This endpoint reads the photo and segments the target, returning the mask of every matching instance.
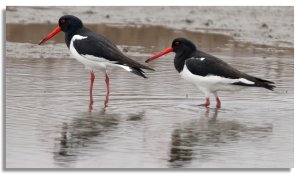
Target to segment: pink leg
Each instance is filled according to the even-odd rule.
[[[93,100],[92,91],[93,89],[93,85],[95,77],[93,70],[91,71],[90,86],[90,103],[89,108],[90,106],[90,112],[92,110]]]
[[[203,105],[203,106],[208,107],[209,107],[210,103],[210,102],[209,98],[206,98],[206,100],[204,104]]]
[[[220,97],[216,97],[216,102],[217,102],[216,106],[217,108],[221,108],[221,102],[219,98]]]
[[[106,72],[105,77],[106,87],[107,91],[106,98],[104,103],[104,107],[108,107],[107,106],[109,99],[110,90],[109,83],[109,78]]]

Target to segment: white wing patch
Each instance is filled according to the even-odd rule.
[[[206,59],[203,57],[199,58],[193,57],[190,59],[194,59],[202,61]]]
[[[244,78],[240,78],[239,80],[238,78],[239,82],[240,82],[251,85],[251,84],[255,84],[255,83],[251,81]]]
[[[73,41],[78,40],[86,39],[88,37],[86,36],[74,35],[72,38],[71,43],[71,45]]]
[[[125,65],[121,65],[115,64],[115,65],[120,67],[126,70],[127,71],[131,72],[132,70],[132,68]]]

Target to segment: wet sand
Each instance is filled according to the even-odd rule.
[[[91,24],[130,25],[138,26],[149,25],[157,25],[167,27],[173,29],[185,29],[191,31],[210,33],[217,33],[233,37],[237,40],[244,42],[250,42],[259,44],[280,46],[287,47],[293,47],[294,39],[294,8],[289,6],[283,7],[242,7],[228,6],[212,7],[208,6],[190,7],[117,7],[56,7],[7,7],[6,23],[21,23],[25,24],[32,23],[52,23],[57,24],[58,18],[63,15],[68,14],[72,14],[78,16],[87,24]]]
[[[6,168],[63,168],[67,167],[90,168],[222,168],[246,167],[251,168],[287,168],[293,166],[293,126],[294,74],[293,47],[282,47],[245,42],[241,42],[230,36],[196,31],[186,29],[182,30],[150,25],[131,26],[104,24],[90,24],[89,28],[112,39],[125,54],[142,63],[152,54],[167,47],[175,36],[182,36],[190,38],[205,51],[217,56],[240,70],[275,82],[277,87],[274,92],[263,89],[252,88],[236,93],[221,92],[222,108],[218,110],[214,108],[214,101],[209,109],[198,106],[205,98],[195,87],[181,79],[173,65],[173,54],[168,55],[149,64],[157,71],[147,73],[148,80],[120,70],[111,71],[111,101],[105,111],[102,109],[105,96],[104,74],[97,72],[94,90],[95,100],[93,112],[89,112],[89,72],[85,67],[70,56],[61,34],[44,46],[35,45],[42,37],[54,28],[55,24],[47,24],[38,22],[40,24],[8,24],[6,28],[7,35],[6,50]],[[18,34],[21,27],[24,34]],[[6,17],[11,18],[10,13]]]

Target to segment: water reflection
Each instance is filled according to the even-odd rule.
[[[97,26],[90,28],[106,36],[129,51],[130,55],[138,61],[144,60],[146,55],[169,46],[171,40],[176,36],[183,36],[195,39],[195,43],[210,53],[218,55],[241,70],[255,75],[272,79],[279,85],[274,93],[258,90],[235,94],[223,94],[227,110],[202,109],[185,105],[189,102],[197,104],[200,96],[198,91],[189,84],[184,83],[175,71],[172,62],[172,56],[152,64],[157,71],[150,75],[148,81],[137,80],[130,75],[121,71],[114,71],[112,105],[101,112],[97,112],[101,106],[105,91],[101,81],[97,81],[97,102],[93,112],[81,112],[87,110],[87,94],[86,73],[81,64],[75,60],[68,58],[69,53],[64,44],[50,44],[46,47],[42,47],[31,44],[24,44],[19,42],[37,43],[41,36],[53,29],[47,25],[35,25],[24,26],[16,24],[12,29],[7,25],[7,40],[11,41],[6,43],[6,95],[7,111],[6,122],[7,152],[7,166],[14,167],[34,167],[38,166],[55,167],[94,167],[121,166],[130,165],[134,167],[142,167],[142,163],[147,167],[212,167],[219,166],[234,158],[238,161],[242,151],[247,151],[242,159],[249,162],[242,167],[292,166],[293,141],[292,137],[293,123],[293,48],[277,48],[261,46],[250,44],[236,43],[226,36],[220,36],[212,34],[191,32],[182,30],[176,31],[161,27],[131,27]],[[256,162],[260,155],[265,157],[263,162],[258,166]],[[63,35],[59,35],[56,41],[63,42]],[[273,125],[265,125],[264,122],[275,124],[273,135]],[[256,156],[251,154],[257,150],[261,151]],[[145,109],[147,114],[137,112]],[[164,161],[158,160],[161,155]],[[183,99],[185,95],[190,99]],[[45,57],[40,59],[41,55]],[[49,150],[51,154],[49,159]]]
[[[117,129],[119,124],[122,122],[122,118],[120,117],[120,113],[108,113],[104,110],[97,113],[90,112],[86,112],[82,113],[75,119],[70,123],[64,122],[61,127],[61,132],[60,137],[56,140],[55,149],[53,153],[53,157],[56,164],[61,167],[69,167],[78,160],[78,157],[82,157],[87,155],[91,155],[91,151],[96,150],[92,146],[96,144],[98,147],[103,145],[104,149],[106,140],[102,140],[108,133]],[[144,112],[133,114],[128,115],[126,120],[131,121],[142,120]]]
[[[206,162],[209,160],[217,159],[219,155],[224,155],[223,152],[218,150],[218,148],[226,145],[232,143],[237,142],[244,138],[247,138],[247,136],[252,136],[260,138],[272,135],[272,125],[266,125],[259,127],[249,127],[236,121],[217,120],[219,109],[206,109],[203,115],[203,119],[197,120],[193,120],[179,128],[174,130],[171,136],[171,142],[169,156],[169,163],[170,167],[186,167],[192,160],[196,160],[200,162],[199,165],[201,165],[201,161]]]

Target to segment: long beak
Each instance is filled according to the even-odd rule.
[[[43,44],[48,40],[52,38],[54,36],[61,31],[61,27],[59,26],[57,26],[54,30],[45,37],[39,44],[39,45]]]
[[[151,57],[144,62],[148,63],[150,61],[151,61],[164,55],[173,51],[173,48],[169,47],[171,48],[168,48],[165,50]]]

